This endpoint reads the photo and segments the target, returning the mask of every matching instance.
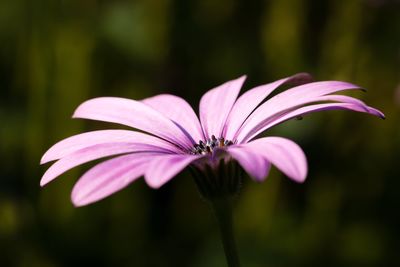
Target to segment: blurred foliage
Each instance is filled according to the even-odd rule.
[[[216,226],[206,204],[201,201],[189,175],[185,172],[159,190],[151,190],[140,180],[121,192],[94,205],[75,210],[68,199],[74,182],[91,164],[67,173],[43,189],[39,189],[39,179],[47,166],[39,167],[39,159],[46,149],[60,139],[87,130],[108,128],[107,124],[69,119],[74,108],[87,98],[99,96],[117,96],[138,99],[166,92],[182,96],[196,107],[201,95],[214,86],[244,74],[249,74],[245,89],[302,71],[310,72],[319,80],[339,79],[349,81],[368,88],[368,93],[356,95],[387,114],[386,122],[366,115],[339,111],[314,115],[276,127],[265,134],[286,136],[298,142],[304,149],[309,159],[310,171],[307,182],[302,185],[295,184],[274,169],[266,182],[258,185],[247,178],[235,210],[236,228],[243,266],[399,266],[398,251],[400,244],[399,196],[400,176],[398,165],[400,146],[399,110],[400,100],[400,2],[396,0],[352,0],[346,1],[290,0],[262,1],[204,0],[200,1],[166,0],[107,1],[103,0],[70,1],[64,0],[1,0],[0,5],[0,160],[1,168],[0,191],[0,266],[195,266],[225,266]]]

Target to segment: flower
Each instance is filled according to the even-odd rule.
[[[299,146],[292,141],[281,137],[269,137],[255,138],[268,129],[287,120],[313,112],[327,110],[349,110],[367,113],[384,118],[383,113],[355,98],[334,93],[345,90],[361,89],[360,87],[346,82],[336,81],[325,81],[313,82],[311,76],[304,72],[293,76],[254,88],[237,97],[245,80],[245,76],[227,82],[209,91],[201,98],[199,110],[199,119],[189,104],[182,98],[166,94],[159,95],[139,101],[114,97],[102,97],[89,100],[81,104],[76,110],[73,117],[121,124],[140,130],[136,131],[116,129],[87,132],[67,138],[55,144],[42,157],[41,164],[57,160],[44,174],[40,183],[43,186],[70,169],[87,162],[106,157],[114,156],[90,169],[76,182],[72,192],[72,201],[75,206],[82,206],[95,202],[117,192],[142,176],[150,187],[159,188],[188,166],[192,166],[201,171],[212,170],[235,161],[257,182],[263,181],[268,175],[271,165],[274,165],[288,177],[297,182],[303,182],[307,174],[307,164],[305,155]],[[283,85],[295,86],[264,101],[274,90]]]

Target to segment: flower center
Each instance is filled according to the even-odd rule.
[[[224,137],[222,137],[216,138],[213,134],[212,137],[204,142],[200,139],[199,143],[194,145],[190,152],[190,153],[194,155],[205,154],[211,154],[215,148],[221,148],[229,146],[233,144],[233,142],[229,140],[225,140]]]

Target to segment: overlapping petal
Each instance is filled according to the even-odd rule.
[[[139,145],[142,144],[161,148],[174,153],[182,153],[180,149],[168,142],[159,138],[144,133],[125,130],[101,130],[97,131],[92,131],[72,136],[62,140],[54,145],[46,151],[41,160],[41,164],[42,164],[59,159],[81,149],[96,145],[108,143],[126,143]]]
[[[227,150],[232,157],[239,162],[239,163],[247,173],[249,173],[252,178],[256,181],[260,182],[264,180],[267,176],[269,172],[271,165],[269,161],[259,153],[256,152],[251,148],[244,146],[230,146]]]
[[[314,112],[328,110],[349,110],[359,112],[368,113],[379,117],[384,118],[384,116],[382,112],[366,105],[365,103],[357,99],[351,97],[339,95],[327,95],[329,96],[324,96],[314,99],[310,99],[310,104],[314,102],[329,101],[339,101],[339,103],[314,104],[307,106],[296,106],[277,113],[267,118],[249,132],[247,134],[243,139],[238,139],[242,142],[247,142],[251,140],[259,134],[268,129],[289,119],[308,114]]]
[[[288,139],[280,137],[264,137],[266,138],[261,138],[240,146],[249,150],[263,157],[274,165],[280,170],[287,176],[297,182],[303,182],[307,175],[307,161],[304,153],[300,147],[295,143]]]
[[[75,206],[83,206],[100,200],[124,188],[134,181],[142,176],[147,168],[151,158],[155,156],[153,153],[137,153],[135,154],[124,155],[106,161],[99,164],[87,171],[78,181],[75,185],[72,192],[71,199]]]
[[[315,102],[322,101],[326,101],[330,100],[329,97],[332,97],[331,101],[340,101],[338,100],[346,101],[351,99],[342,97],[340,100],[340,96],[326,96],[329,94],[344,90],[359,89],[361,88],[350,83],[335,81],[326,81],[324,82],[316,82],[298,86],[283,92],[273,97],[260,106],[251,114],[238,131],[234,139],[240,143],[248,141],[255,133],[261,131],[266,123],[268,123],[270,119],[283,113],[291,109]],[[353,97],[351,101],[355,101]]]
[[[163,155],[154,158],[151,162],[145,174],[145,180],[150,187],[154,188],[158,188],[167,182],[180,172],[191,163],[204,156],[198,155]]]
[[[206,138],[209,139],[213,135],[217,136],[217,137],[221,136],[223,130],[227,119],[230,112],[236,100],[242,86],[245,80],[246,76],[243,76],[237,79],[229,81],[209,91],[201,98],[200,103],[199,112],[201,124]]]
[[[172,95],[167,94],[164,94],[144,99],[141,101],[163,114],[165,116],[171,119],[174,123],[178,125],[188,133],[196,142],[199,140],[204,140],[204,135],[198,118],[196,114],[190,105],[183,99],[179,97]]]
[[[191,148],[194,142],[190,136],[171,120],[162,114],[142,102],[123,98],[113,97],[102,97],[89,100],[81,104],[76,110],[73,116],[75,118],[80,118],[96,120],[122,124],[153,134],[187,149]]]
[[[40,185],[43,186],[53,180],[60,175],[69,170],[75,167],[88,162],[98,159],[110,156],[121,154],[137,152],[145,152],[167,153],[163,148],[155,147],[150,145],[142,144],[120,143],[105,143],[91,146],[78,150],[62,158],[54,163],[45,173],[40,181]]]
[[[286,84],[298,85],[311,82],[313,80],[310,74],[304,73],[299,73],[290,77],[284,78],[271,83],[259,86],[248,91],[239,97],[232,108],[230,113],[226,122],[225,134],[224,135],[226,139],[231,140],[233,139],[236,133],[242,125],[246,119],[257,106],[269,95],[275,90],[279,87]]]
[[[258,132],[255,133],[255,135],[265,130],[290,119],[305,115],[310,113],[323,111],[334,110],[348,110],[358,112],[369,113],[369,114],[383,118],[385,118],[384,114],[380,111],[374,108],[367,106],[365,107],[349,103],[328,103],[324,104],[316,104],[295,109],[279,116],[275,118],[265,125],[265,127]]]

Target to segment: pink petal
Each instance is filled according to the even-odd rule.
[[[306,158],[303,151],[297,144],[290,140],[285,138],[277,137],[267,137],[258,139],[246,144],[240,146],[246,147],[250,149],[255,153],[259,154],[269,161],[279,169],[286,175],[290,178],[297,182],[303,182],[307,175],[307,163]]]
[[[136,154],[131,154],[118,157],[101,163],[92,168],[83,175],[74,186],[71,197],[72,201],[75,206],[83,206],[98,201],[124,188],[143,175],[151,159],[154,155],[147,153],[138,153]]]
[[[159,112],[145,104],[138,101],[128,99],[113,97],[102,97],[100,98],[94,98],[83,103],[78,107],[73,116],[75,118],[80,118],[104,121],[126,125],[140,130],[145,131],[188,149],[192,148],[194,141],[181,129],[169,119]]]
[[[179,149],[170,143],[159,138],[146,134],[138,132],[126,130],[101,130],[97,131],[88,132],[72,136],[60,141],[51,147],[43,156],[41,160],[41,164],[47,163],[47,162],[59,159],[72,153],[78,150],[98,144],[111,143],[147,144],[149,145],[156,146],[175,153],[182,153]]]
[[[200,105],[200,119],[204,132],[205,136],[207,139],[214,135],[217,137],[221,136],[228,116],[243,84],[246,77],[247,76],[243,76],[237,79],[229,81],[209,91],[201,98]]]
[[[187,166],[194,161],[204,156],[184,155],[162,155],[152,160],[145,174],[145,180],[149,186],[156,189],[162,186],[180,172]]]
[[[385,118],[384,114],[380,111],[371,107],[358,105],[349,103],[328,103],[324,104],[317,104],[303,107],[295,109],[280,116],[272,120],[266,124],[264,128],[257,132],[254,136],[258,134],[263,131],[283,122],[293,118],[315,112],[331,110],[349,110],[359,112],[367,113],[383,118]]]
[[[172,95],[167,94],[163,94],[148,98],[140,101],[148,105],[170,119],[187,131],[196,142],[199,140],[204,140],[204,136],[202,130],[199,120],[196,114],[193,110],[191,106],[183,99],[179,97]]]
[[[244,142],[257,131],[264,127],[262,125],[272,117],[289,109],[314,102],[328,100],[319,98],[328,94],[340,91],[354,89],[360,89],[357,86],[349,83],[334,81],[325,81],[323,82],[316,82],[298,86],[283,92],[273,97],[264,103],[254,111],[244,123],[237,133],[234,139],[239,143]]]
[[[75,167],[88,162],[105,157],[126,153],[138,152],[147,151],[153,152],[166,153],[164,149],[156,147],[149,145],[141,144],[119,143],[106,143],[104,144],[100,144],[84,148],[80,150],[76,151],[61,159],[54,163],[45,173],[40,181],[40,185],[43,186],[53,180],[60,175],[69,170]]]
[[[380,117],[384,117],[383,113],[373,108],[369,107],[363,102],[357,99],[348,96],[338,95],[330,95],[326,96],[318,97],[314,99],[310,99],[310,104],[311,102],[334,101],[339,101],[344,103],[342,103],[315,104],[310,106],[300,107],[296,106],[275,114],[266,119],[248,133],[247,136],[242,139],[241,142],[247,142],[255,137],[259,134],[268,129],[282,122],[292,118],[314,112],[326,110],[333,110],[337,109],[348,110],[367,113]]]
[[[267,84],[259,86],[248,91],[239,97],[235,103],[228,117],[226,124],[227,125],[225,134],[224,135],[226,140],[232,140],[242,124],[251,113],[268,95],[279,87],[286,84],[291,84],[295,83],[294,85],[302,84],[307,83],[312,81],[312,77],[306,73],[299,73],[290,77],[284,78],[279,80],[272,83]]]
[[[267,176],[269,172],[271,165],[269,161],[265,159],[262,155],[253,151],[254,150],[245,146],[230,146],[227,150],[232,157],[239,162],[239,163],[247,173],[249,173],[252,178],[256,181],[260,182],[264,180]]]

